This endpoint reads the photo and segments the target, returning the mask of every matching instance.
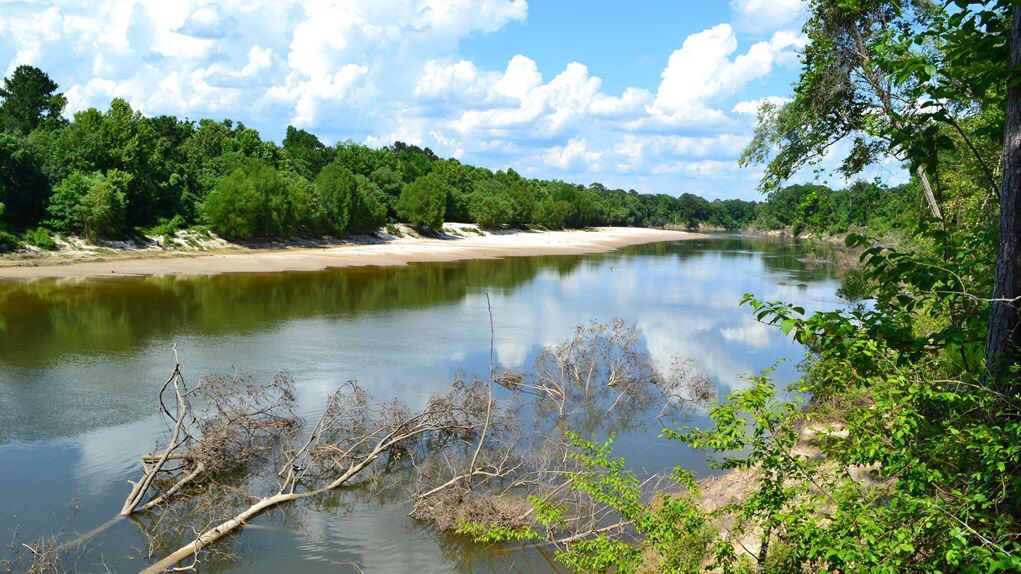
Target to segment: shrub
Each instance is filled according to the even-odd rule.
[[[40,227],[25,232],[22,238],[23,242],[40,248],[46,250],[51,251],[57,249],[57,245],[47,230]]]
[[[447,190],[443,183],[437,176],[430,174],[418,178],[404,187],[398,203],[398,214],[416,228],[434,232],[439,232],[442,228],[445,212],[447,196]]]
[[[349,232],[373,233],[384,224],[386,217],[386,207],[380,200],[382,193],[379,187],[368,178],[361,175],[355,175],[356,184],[355,193],[352,199],[349,226]]]
[[[476,193],[472,198],[469,208],[471,219],[484,228],[493,228],[511,222],[514,217],[513,207],[510,201],[504,197],[500,196]]]
[[[570,213],[570,205],[566,201],[547,198],[537,204],[535,210],[535,222],[549,229],[563,229],[566,225],[568,216]]]
[[[307,219],[310,205],[307,180],[296,174],[281,175],[276,169],[261,160],[250,160],[219,181],[216,187],[207,197],[202,206],[202,214],[213,230],[225,238],[250,239],[254,237],[288,237]]]
[[[168,239],[173,237],[177,231],[185,226],[186,222],[183,216],[177,213],[173,218],[169,219],[161,217],[157,225],[140,230],[144,235],[153,236],[161,236]]]
[[[216,233],[226,238],[249,239],[260,231],[259,216],[262,210],[261,199],[253,183],[242,168],[238,168],[218,182],[215,189],[208,195],[202,205],[202,214]]]
[[[98,172],[90,174],[74,172],[58,185],[50,199],[47,208],[50,218],[47,223],[55,230],[69,232],[80,232],[90,239],[115,236],[123,232],[125,214],[127,210],[127,197],[125,191],[133,178],[130,174],[117,170],[108,170],[105,174]]]

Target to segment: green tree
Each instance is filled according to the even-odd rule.
[[[449,221],[466,222],[470,219],[469,210],[469,204],[474,188],[471,168],[463,165],[455,159],[439,160],[433,163],[431,173],[441,180],[442,184],[448,190],[444,218]]]
[[[128,204],[126,191],[131,183],[132,178],[130,174],[117,170],[109,170],[105,175],[99,178],[82,198],[80,206],[81,222],[84,235],[92,240],[101,237],[113,237],[123,233],[126,210]]]
[[[512,183],[507,189],[506,193],[506,197],[511,209],[510,216],[508,222],[512,225],[519,226],[531,223],[533,219],[533,214],[538,193],[534,182],[522,179]]]
[[[56,92],[58,85],[43,71],[35,67],[27,65],[19,65],[10,76],[4,79],[0,92],[0,126],[5,130],[25,135],[41,126],[57,127],[61,121],[61,115],[66,104],[66,98],[61,94]]]
[[[279,172],[279,176],[285,187],[287,202],[286,206],[288,215],[285,225],[289,232],[300,232],[309,233],[317,231],[316,222],[320,215],[321,209],[314,184],[297,172],[287,170]]]
[[[221,179],[215,188],[204,200],[201,211],[204,218],[215,232],[226,238],[250,239],[260,231],[260,214],[262,210],[262,198],[256,189],[255,185],[243,168],[238,168]]]
[[[8,133],[0,133],[0,201],[7,206],[7,220],[18,227],[30,227],[38,223],[45,213],[45,203],[50,193],[49,183],[42,170],[33,148],[25,138]]]
[[[331,161],[332,152],[316,136],[304,130],[288,125],[285,138],[282,143],[283,152],[294,164],[295,169],[304,176],[310,179],[315,177],[323,167]]]
[[[397,218],[397,204],[404,184],[400,176],[395,170],[388,166],[383,166],[374,170],[369,174],[369,178],[375,183],[382,193],[382,202],[387,211],[387,216],[392,219]]]
[[[302,223],[301,218],[306,208],[297,202],[307,200],[300,192],[304,189],[299,183],[284,178],[271,166],[260,160],[250,160],[220,180],[215,189],[207,196],[202,205],[203,217],[217,233],[227,238],[246,239],[257,237],[288,237]]]
[[[380,200],[383,194],[377,185],[367,177],[360,175],[355,175],[356,184],[355,195],[352,202],[349,230],[355,233],[373,233],[381,227],[386,221],[386,208]]]
[[[358,183],[353,172],[343,165],[339,160],[335,160],[321,171],[315,181],[318,200],[321,207],[322,225],[331,233],[340,236],[348,232],[350,226],[352,214],[358,194]]]
[[[399,162],[397,158],[389,148],[376,149],[349,141],[337,143],[333,150],[334,160],[342,166],[359,175],[369,176],[375,171],[381,168],[388,167],[396,172],[400,171]]]
[[[939,17],[939,11],[929,3],[906,3],[884,0],[870,0],[842,3],[813,0],[808,6],[809,22],[804,26],[810,41],[804,53],[805,70],[795,87],[795,98],[782,106],[763,104],[755,137],[742,156],[742,164],[767,162],[766,174],[762,181],[764,191],[770,191],[802,168],[820,162],[824,151],[841,139],[852,144],[839,169],[845,177],[854,176],[885,154],[894,154],[912,163],[934,217],[940,219],[942,215],[931,181],[931,162],[935,141],[920,138],[933,116],[913,104],[923,98],[933,64],[928,62],[916,63],[919,51],[912,51],[913,40],[905,37],[899,30],[931,27]],[[927,57],[926,41],[917,46]],[[918,65],[917,74],[910,68]]]
[[[86,174],[78,171],[72,173],[57,185],[47,203],[47,211],[49,218],[46,222],[47,226],[58,231],[67,232],[77,232],[81,230],[80,203],[98,177],[94,174]]]
[[[125,214],[128,206],[126,190],[129,186],[132,178],[130,174],[116,170],[110,170],[106,173],[96,172],[89,174],[74,172],[55,188],[47,206],[50,217],[46,225],[60,231],[81,233],[90,239],[116,236],[124,231]]]
[[[536,223],[546,228],[555,230],[562,229],[567,225],[567,221],[571,211],[571,206],[566,200],[558,200],[548,197],[539,201],[536,205],[533,218]]]
[[[416,228],[434,232],[442,230],[447,199],[449,192],[440,178],[431,174],[422,176],[405,186],[401,194],[398,205],[398,214]]]
[[[433,163],[439,159],[432,150],[403,142],[398,141],[384,150],[395,158],[399,166],[399,170],[405,182],[410,183],[421,177],[430,173],[433,167]]]
[[[495,228],[512,221],[514,217],[514,209],[512,203],[504,196],[495,194],[477,193],[472,196],[469,208],[471,219],[484,228]]]
[[[693,194],[688,193],[684,193],[677,199],[677,222],[685,225],[690,228],[694,228],[698,227],[699,223],[708,220],[710,216],[710,208],[709,204],[705,199]]]

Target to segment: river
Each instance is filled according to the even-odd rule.
[[[96,527],[118,512],[140,459],[163,432],[154,395],[172,369],[175,344],[187,378],[236,370],[264,379],[284,370],[294,378],[301,415],[315,417],[330,391],[354,378],[378,398],[399,397],[413,407],[445,388],[457,372],[484,375],[488,369],[490,342],[486,294],[492,303],[495,355],[501,369],[526,370],[542,347],[568,337],[576,325],[619,318],[634,324],[655,365],[666,369],[675,356],[689,359],[723,391],[745,385],[742,376],[776,365],[773,377],[781,389],[794,380],[803,350],[778,330],[758,324],[738,302],[744,293],[796,303],[811,311],[841,306],[832,267],[815,260],[803,245],[782,239],[725,235],[703,240],[649,244],[596,255],[514,258],[306,272],[0,283],[0,537],[20,543],[57,532],[64,538]],[[234,557],[203,565],[203,571],[274,572],[345,572],[549,571],[555,568],[547,551],[479,547],[450,536],[441,536],[406,517],[408,507],[397,493],[381,494],[355,488],[332,498],[329,504],[310,505],[262,516],[230,543]],[[133,572],[145,566],[145,539],[133,522],[123,520],[90,541],[78,565],[79,571]],[[659,428],[621,435],[614,448],[634,466],[651,472],[681,464],[705,476],[705,455],[657,437]]]

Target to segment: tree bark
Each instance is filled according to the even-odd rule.
[[[916,172],[923,190],[923,194],[933,216],[938,220],[944,219],[934,193],[929,179],[924,167],[920,165],[916,168]]]
[[[1003,174],[1000,197],[999,240],[987,338],[986,357],[987,367],[993,376],[1004,376],[1011,365],[1018,362],[1021,343],[1021,330],[1019,326],[1021,298],[1021,251],[1018,246],[1021,239],[1021,86],[1015,81],[1008,88],[1004,131]],[[1010,54],[1010,68],[1012,73],[1021,62],[1021,7],[1015,7],[1013,12]]]

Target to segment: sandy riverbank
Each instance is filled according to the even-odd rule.
[[[404,237],[368,242],[349,242],[318,247],[293,247],[273,249],[230,248],[212,251],[126,252],[86,261],[55,257],[0,262],[0,279],[73,278],[160,275],[205,275],[223,273],[310,271],[349,266],[389,266],[420,262],[435,262],[517,256],[578,254],[603,252],[631,245],[706,237],[695,233],[652,229],[612,227],[581,231],[520,231],[438,238]]]

